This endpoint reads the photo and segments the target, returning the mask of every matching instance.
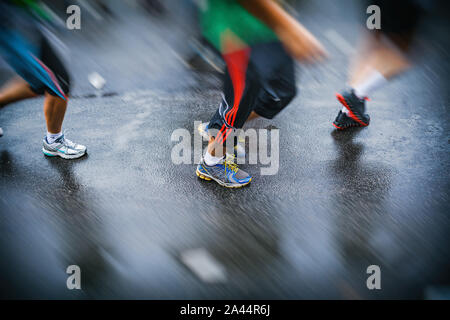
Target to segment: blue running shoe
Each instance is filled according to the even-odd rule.
[[[196,173],[199,178],[206,180],[214,180],[219,184],[225,187],[232,188],[238,188],[247,185],[251,182],[252,178],[249,174],[242,170],[238,168],[234,161],[233,157],[229,156],[221,162],[213,166],[208,166],[202,159],[197,168]]]

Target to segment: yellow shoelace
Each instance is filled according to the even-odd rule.
[[[237,165],[238,164],[234,163],[234,157],[232,156],[228,156],[224,161],[224,166],[226,171],[228,168],[236,173],[237,173],[238,169],[239,170]]]

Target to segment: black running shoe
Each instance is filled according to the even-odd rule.
[[[366,117],[365,110],[365,99],[361,99],[355,95],[353,90],[349,91],[346,91],[341,94],[336,94],[336,96],[339,101],[349,112],[348,116],[352,119],[360,124],[360,126],[368,126],[369,124]]]
[[[350,127],[362,127],[362,125],[358,122],[349,117],[348,115],[340,110],[334,122],[333,121],[333,126],[337,128],[338,130],[342,130],[346,129]],[[368,114],[364,114],[364,122],[368,125],[370,122],[370,118]]]

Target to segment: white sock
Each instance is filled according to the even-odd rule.
[[[204,156],[204,159],[205,163],[209,166],[213,166],[219,163],[223,160],[224,157],[218,157],[212,156],[207,150]]]
[[[56,134],[54,134],[47,132],[46,138],[48,143],[51,144],[60,137],[62,136],[62,132],[60,132]]]
[[[381,73],[376,70],[372,70],[371,74],[364,80],[353,88],[354,90],[355,95],[361,99],[367,97],[377,89],[383,85],[388,81]]]

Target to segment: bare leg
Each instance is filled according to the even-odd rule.
[[[208,144],[208,151],[212,156],[216,156],[217,153],[217,157],[223,156],[226,152],[226,147],[216,143],[214,137],[211,137]],[[261,117],[255,112],[253,110],[247,119],[246,122]]]
[[[213,137],[211,137],[208,143],[208,146],[207,151],[213,156],[217,157],[221,157],[225,155],[226,151],[226,147],[219,144],[215,142],[215,138]]]
[[[44,108],[44,112],[46,120],[47,128],[48,132],[55,134],[61,132],[62,126],[63,121],[67,106],[67,101],[55,96],[51,95],[47,93],[45,95]]]
[[[381,44],[376,50],[369,60],[368,65],[382,74],[385,78],[389,79],[398,74],[401,73],[410,67],[410,63],[399,50],[387,45]]]
[[[29,98],[35,97],[38,95],[32,91],[26,81],[19,77],[15,77],[15,78],[8,82],[0,91],[0,107],[11,103]]]
[[[249,121],[259,117],[261,117],[255,112],[253,110],[249,116],[246,121]]]
[[[349,84],[353,87],[363,81],[370,73],[374,69],[381,73],[386,79],[388,79],[404,71],[410,67],[410,64],[406,57],[401,53],[400,49],[394,47],[394,45],[389,43],[381,37],[370,36],[367,43],[362,50],[355,65],[354,65]]]
[[[362,40],[358,47],[357,51],[356,56],[352,61],[350,68],[349,77],[349,84],[352,85],[356,84],[362,81],[369,73],[371,68],[368,66],[367,62],[368,56],[372,53],[376,46],[376,37],[369,35],[365,35]]]

